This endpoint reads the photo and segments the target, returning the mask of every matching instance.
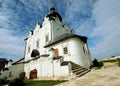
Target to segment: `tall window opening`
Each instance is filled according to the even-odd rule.
[[[39,48],[39,41],[36,41],[36,48]]]
[[[47,34],[45,40],[47,43],[49,40],[49,36]]]
[[[63,49],[64,54],[68,54],[68,49],[69,48],[65,47]]]
[[[83,46],[83,51],[85,55],[85,48]]]
[[[27,53],[30,53],[30,47],[28,47]]]

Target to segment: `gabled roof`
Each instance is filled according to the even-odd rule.
[[[83,36],[81,36],[74,34],[70,33],[66,33],[58,37],[51,41],[45,46],[43,47],[48,47],[56,43],[58,43],[67,39],[72,38],[79,38],[81,40],[86,43],[87,41],[87,37]]]
[[[21,59],[13,63],[12,65],[18,64],[23,62],[24,60],[24,58],[21,58]]]

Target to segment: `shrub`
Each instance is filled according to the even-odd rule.
[[[120,67],[120,58],[117,58],[118,64]]]
[[[25,77],[25,72],[21,72],[19,75],[20,80],[21,79],[24,79]]]
[[[0,85],[4,85],[8,83],[10,81],[6,79],[8,78],[5,77],[1,79],[0,80]]]
[[[9,86],[24,86],[24,81],[21,79],[17,78],[12,80],[11,80],[9,84]]]
[[[98,62],[97,58],[96,60],[95,58],[93,61],[93,67],[97,67],[101,68],[103,66],[103,62]]]

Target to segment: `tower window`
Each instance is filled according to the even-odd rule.
[[[68,54],[68,48],[66,47],[63,48],[64,54]]]
[[[36,48],[39,48],[39,41],[36,41]]]
[[[30,47],[28,47],[28,49],[27,53],[30,53]]]
[[[48,42],[49,38],[48,34],[47,36],[46,34],[46,40],[45,38],[46,42]]]
[[[85,48],[83,46],[83,51],[85,55]]]

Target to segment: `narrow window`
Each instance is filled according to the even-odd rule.
[[[49,38],[47,34],[46,36],[46,40],[45,38],[46,42],[48,42]]]
[[[85,50],[83,46],[83,51],[85,55]]]
[[[36,48],[39,48],[39,41],[36,41]]]
[[[28,49],[27,53],[30,53],[30,47],[28,47]]]
[[[63,48],[64,54],[68,54],[68,48],[66,47]]]

